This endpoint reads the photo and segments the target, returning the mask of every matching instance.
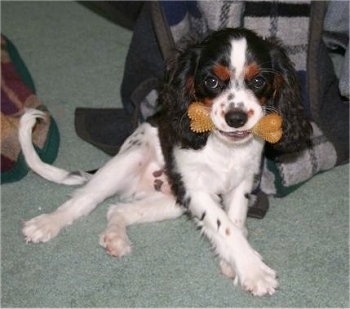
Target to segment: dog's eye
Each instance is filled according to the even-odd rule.
[[[257,76],[255,77],[249,82],[250,86],[257,90],[258,90],[264,87],[266,83],[265,79],[264,78],[260,76]]]
[[[207,88],[214,89],[218,87],[219,86],[219,82],[217,78],[212,76],[210,76],[205,79],[204,83]]]

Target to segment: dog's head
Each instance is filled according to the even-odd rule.
[[[263,39],[251,31],[241,28],[235,29],[225,29],[214,32],[198,44],[193,45],[178,54],[169,69],[165,85],[160,94],[160,101],[164,106],[169,124],[184,147],[199,148],[205,144],[210,133],[229,143],[240,144],[248,142],[254,137],[250,131],[262,117],[272,111],[279,113],[283,119],[283,132],[282,139],[272,147],[282,151],[295,151],[302,147],[308,139],[311,130],[309,123],[305,119],[301,99],[301,94],[295,70],[280,43],[274,39]],[[210,132],[196,133],[191,131],[187,111],[190,104],[195,101],[205,105],[216,128]]]

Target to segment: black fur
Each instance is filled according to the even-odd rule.
[[[309,121],[306,118],[302,102],[301,89],[296,72],[293,65],[284,50],[280,42],[275,39],[269,39],[268,42],[270,45],[270,52],[273,70],[282,78],[282,84],[277,88],[271,101],[271,105],[275,107],[283,117],[283,132],[282,139],[276,144],[272,145],[273,149],[279,152],[294,152],[299,151],[306,147],[310,141],[310,136],[312,132],[312,128]]]

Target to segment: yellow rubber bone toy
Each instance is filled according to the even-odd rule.
[[[261,117],[260,121],[252,128],[251,132],[254,134],[259,136],[268,142],[273,144],[278,142],[281,139],[282,135],[282,118],[279,114],[275,113],[265,115],[262,119]]]
[[[190,126],[191,130],[196,133],[202,133],[207,132],[212,130],[216,127],[215,126],[210,117],[210,110],[201,103],[199,102],[194,102],[189,105],[188,110],[188,117],[189,117],[191,121]]]
[[[282,135],[282,120],[281,116],[276,113],[272,113],[263,117],[251,130],[252,133],[259,136],[265,140],[270,143],[277,143],[281,139]],[[189,105],[188,111],[188,116],[191,120],[190,127],[193,132],[198,133],[202,133],[207,132],[213,130],[215,126],[210,117],[210,110],[200,102],[194,102]]]

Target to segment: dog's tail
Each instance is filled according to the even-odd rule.
[[[35,124],[36,124],[37,118],[41,119],[45,119],[46,116],[44,112],[36,109],[28,108],[23,115],[20,120],[19,131],[19,140],[23,154],[27,164],[34,172],[38,174],[42,177],[50,181],[61,184],[70,185],[78,185],[82,184],[86,182],[90,179],[91,175],[87,173],[79,171],[75,172],[70,172],[63,169],[58,168],[51,165],[43,162],[38,155],[33,145],[32,140],[32,131]]]

